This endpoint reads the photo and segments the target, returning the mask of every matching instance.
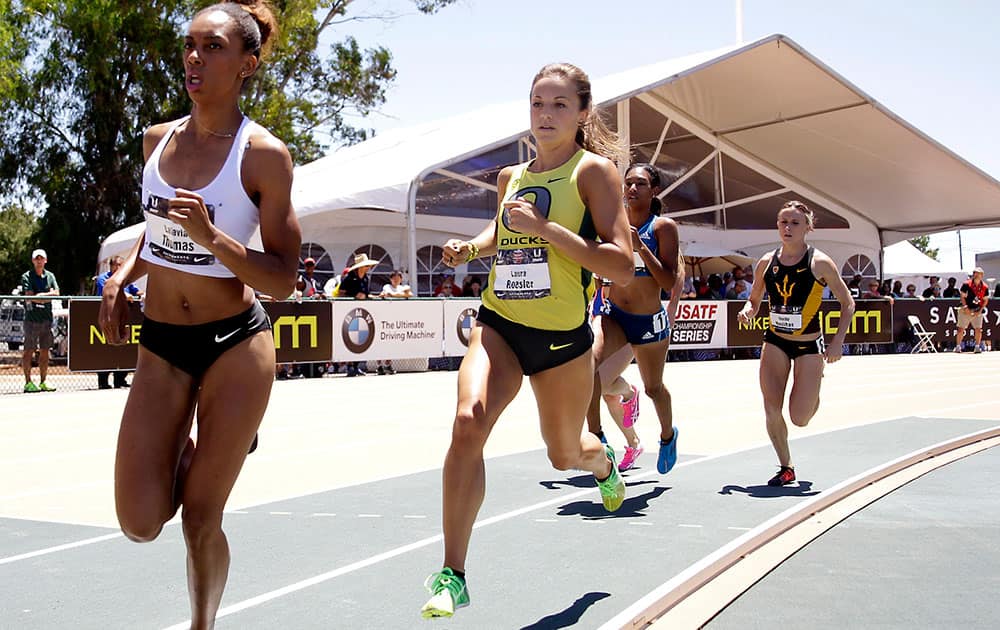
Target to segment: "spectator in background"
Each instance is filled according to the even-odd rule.
[[[462,289],[455,284],[453,272],[446,272],[444,274],[440,283],[434,290],[433,295],[436,297],[462,297]]]
[[[53,321],[53,309],[51,300],[26,300],[24,320],[24,345],[22,351],[22,368],[25,380],[24,392],[29,393],[55,391],[55,387],[49,386],[46,381],[49,358],[49,350],[53,343],[52,327]],[[32,254],[33,268],[22,275],[20,286],[22,296],[57,296],[61,293],[54,274],[46,270],[47,255],[44,249],[35,249]],[[32,356],[36,348],[38,352],[38,360],[40,383],[36,386],[31,377]]]
[[[371,259],[364,253],[354,255],[354,264],[347,269],[347,273],[343,278],[339,287],[339,296],[361,300],[368,299],[370,291],[370,279],[367,272],[379,263]],[[366,374],[360,361],[347,362],[347,376],[352,377]]]
[[[867,299],[874,299],[881,298],[880,287],[879,282],[875,279],[870,279],[867,284],[867,290],[862,293],[862,298]]]
[[[923,299],[922,296],[916,294],[916,286],[911,283],[907,285],[906,290],[902,297],[910,299]]]
[[[347,268],[339,287],[339,296],[356,299],[368,299],[370,291],[370,279],[367,274],[372,267],[377,266],[378,262],[369,258],[365,253],[354,255],[354,261],[353,265]]]
[[[894,297],[903,297],[904,293],[901,280],[895,280],[893,283],[891,294]]]
[[[389,278],[390,282],[385,284],[380,292],[379,297],[385,299],[403,299],[413,297],[413,294],[410,285],[406,284],[402,284],[403,275],[401,270],[396,269],[392,271]],[[395,369],[389,359],[381,359],[377,361],[377,375],[395,374]]]
[[[725,286],[725,291],[727,296],[736,283],[736,282],[742,280],[748,291],[751,285],[750,279],[744,269],[735,265],[731,273],[731,278]]]
[[[480,278],[475,275],[468,275],[463,279],[462,294],[463,297],[472,297],[479,298],[481,293],[482,285]]]
[[[855,274],[850,282],[847,283],[847,287],[852,297],[856,299],[861,297],[862,289],[861,291],[862,276],[859,274]]]
[[[708,292],[704,299],[720,300],[725,298],[722,278],[717,274],[710,274],[707,281]]]
[[[695,295],[694,299],[703,300],[711,299],[708,284],[700,277],[696,277],[693,281],[693,286],[695,291]]]
[[[107,389],[111,388],[109,381],[109,375],[113,373],[115,378],[113,380],[115,388],[127,388],[129,385],[126,379],[128,372],[127,370],[117,370],[115,371],[101,371],[97,373],[98,377],[98,385],[99,389]],[[121,266],[124,261],[123,257],[118,255],[111,257],[108,261],[109,271],[102,274],[97,277],[95,283],[95,294],[101,297],[106,282]],[[123,291],[129,301],[133,301],[140,300],[142,296],[140,289],[133,284],[128,284]]]
[[[695,299],[697,295],[694,282],[695,280],[693,277],[685,275],[683,285],[678,299]]]
[[[741,278],[734,281],[732,288],[730,288],[726,295],[726,299],[737,300],[744,300],[748,298],[750,290],[745,281]]]
[[[998,282],[995,286],[995,287],[993,295],[994,298],[1000,298],[1000,282]]]
[[[408,298],[413,297],[412,288],[407,284],[402,284],[402,280],[403,276],[402,271],[397,269],[392,271],[389,279],[389,283],[384,284],[379,296],[381,298]]]
[[[960,290],[956,287],[957,279],[954,277],[950,277],[947,282],[947,286],[942,292],[942,297],[947,298],[956,298],[960,297]]]
[[[982,331],[985,308],[989,300],[989,289],[983,281],[984,271],[981,267],[974,268],[971,278],[963,284],[960,290],[960,296],[961,304],[958,310],[958,317],[957,336],[955,352],[962,352],[962,346],[967,328],[971,325],[974,331],[974,352],[978,354],[982,351]]]
[[[312,257],[308,257],[303,261],[304,269],[304,273],[299,275],[296,286],[296,289],[300,291],[302,296],[309,299],[322,299],[326,297],[324,289],[319,283],[318,278],[314,275],[316,263]]]
[[[893,297],[892,285],[890,280],[883,280],[880,287],[879,292],[882,297]]]
[[[940,278],[936,276],[930,276],[930,285],[923,291],[922,296],[926,298],[942,297],[942,290],[939,283]]]

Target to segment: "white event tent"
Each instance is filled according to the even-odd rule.
[[[811,240],[836,260],[845,276],[882,274],[882,247],[909,237],[953,228],[1000,225],[1000,184],[888,110],[785,36],[775,34],[752,43],[661,62],[594,81],[595,102],[632,148],[635,159],[657,164],[672,182],[663,195],[667,211],[680,225],[682,240],[758,256],[775,245],[775,212],[785,200],[802,199],[817,212],[819,223]],[[385,133],[295,169],[293,200],[304,234],[303,254],[316,257],[322,270],[337,272],[353,253],[363,251],[383,262],[375,272],[401,267],[424,294],[440,270],[440,245],[449,237],[475,235],[494,214],[497,202],[495,179],[501,167],[530,158],[534,151],[528,130],[527,79],[522,98],[449,119]],[[101,249],[101,260],[128,248],[142,228],[135,225],[109,237]],[[483,261],[474,261],[468,272],[484,272]]]

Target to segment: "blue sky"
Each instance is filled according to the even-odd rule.
[[[596,78],[641,65],[736,44],[735,0],[676,1],[672,0],[461,0],[431,17],[417,14],[410,0],[372,0],[355,5],[367,13],[395,13],[398,19],[346,23],[337,34],[353,34],[362,46],[382,44],[391,50],[399,75],[381,112],[358,123],[378,131],[443,118],[494,103],[525,97],[536,69],[551,61],[571,61]],[[986,115],[1000,100],[1000,71],[1000,2],[913,0],[743,0],[745,42],[776,33],[785,34],[892,111],[996,179],[1000,179],[1000,127]],[[972,264],[974,252],[1000,250],[1000,228],[962,232],[965,263]],[[931,238],[944,262],[957,263],[957,238],[951,233]]]

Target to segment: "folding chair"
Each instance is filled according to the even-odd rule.
[[[933,331],[929,332],[925,330],[918,316],[912,314],[907,316],[907,319],[915,338],[916,342],[914,346],[910,353],[937,352],[932,340],[935,334]]]

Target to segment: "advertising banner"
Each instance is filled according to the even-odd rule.
[[[126,328],[125,344],[118,346],[109,345],[97,325],[100,300],[69,300],[69,348],[68,367],[70,371],[129,370],[134,369],[137,361],[139,336],[141,330],[142,316],[138,303],[131,303],[129,322]],[[332,331],[332,310],[329,302],[264,302],[263,306],[272,323],[277,357],[279,363],[329,361],[332,357],[333,346]]]
[[[274,336],[277,362],[282,363],[319,362],[331,361],[333,352],[332,309],[328,301],[307,301],[300,302],[266,302],[262,303],[272,323]]]
[[[670,350],[722,348],[726,347],[728,330],[726,324],[727,309],[725,301],[680,300],[678,309],[671,335]]]
[[[844,343],[889,343],[893,341],[892,312],[889,300],[855,300],[856,308],[854,317]],[[737,315],[744,305],[746,301],[729,301],[727,322],[728,330],[728,343],[730,347],[740,347],[759,346],[762,342],[763,334],[768,326],[768,302],[763,301],[755,318],[747,325],[739,324]],[[824,300],[820,308],[820,328],[827,339],[836,333],[841,319],[840,304],[835,300]]]
[[[957,334],[957,316],[960,300],[956,298],[927,300],[903,299],[896,300],[894,306],[894,328],[895,338],[900,341],[908,341],[911,337],[910,327],[907,317],[912,314],[918,318],[926,331],[936,333],[932,340],[936,346],[952,347]],[[1000,338],[1000,304],[990,300],[984,313],[982,340],[991,342]],[[966,339],[971,341],[973,332],[971,327],[967,330]]]
[[[337,361],[442,357],[442,326],[443,300],[418,300],[363,300],[357,301],[337,300],[333,302],[334,356]]]
[[[479,299],[458,298],[454,299],[444,300],[444,356],[464,356],[467,349],[472,328],[475,326],[478,309],[481,303]]]
[[[108,345],[97,324],[101,300],[69,300],[68,339],[68,370],[73,371],[88,371],[122,369],[127,370],[134,369],[137,359],[139,335],[141,329],[142,315],[139,303],[134,302],[129,304],[129,316],[124,337],[125,344],[116,346]]]

